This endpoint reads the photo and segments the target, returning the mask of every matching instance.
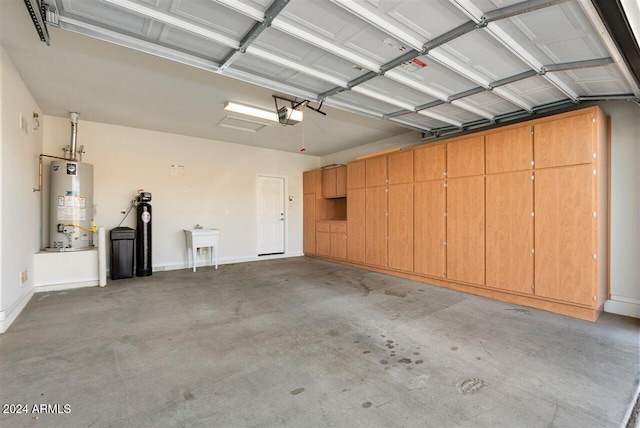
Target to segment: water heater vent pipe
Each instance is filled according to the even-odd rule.
[[[76,152],[77,134],[78,114],[77,112],[70,112],[71,124],[71,133],[70,156],[70,161],[77,161]]]

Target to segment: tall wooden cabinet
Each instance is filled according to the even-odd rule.
[[[388,156],[388,172],[389,176],[388,197],[388,268],[411,272],[413,271],[414,257],[414,186],[413,182],[414,158],[414,151],[403,151]]]
[[[365,161],[351,162],[347,166],[347,237],[347,259],[351,261],[363,263],[366,261],[365,255],[366,249],[366,200],[365,177]]]
[[[485,198],[486,214],[486,286],[508,291],[532,295],[534,291],[534,196],[533,153],[533,133],[531,124],[506,130],[494,132],[485,136],[486,170],[486,194]]]
[[[446,225],[447,266],[446,273],[447,279],[484,286],[485,280],[485,210],[484,197],[485,189],[484,176],[485,162],[484,137],[474,137],[458,139],[446,145],[447,152],[446,211],[447,220]]]
[[[446,269],[445,233],[446,229],[445,215],[446,207],[445,202],[446,146],[441,145],[419,148],[414,151],[414,255],[414,272],[438,278],[444,278]]]
[[[320,218],[318,212],[324,209],[318,172],[305,173],[304,192],[304,250],[316,246],[316,253],[333,259],[344,258],[353,265],[501,300],[594,321],[602,309],[607,292],[607,239],[608,159],[606,118],[599,108],[591,107],[395,152],[348,163],[347,169],[346,231],[341,242],[329,226],[318,232],[310,226]]]

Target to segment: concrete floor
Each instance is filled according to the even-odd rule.
[[[0,402],[7,403],[70,405],[70,414],[0,414],[0,426],[131,427],[194,426],[391,427],[500,426],[619,427],[638,387],[640,320],[605,314],[595,324],[318,260],[295,258],[220,266],[218,271],[208,268],[155,273],[150,277],[110,282],[108,287],[36,294],[14,325],[0,339]]]

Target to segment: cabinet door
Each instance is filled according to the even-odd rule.
[[[445,196],[444,179],[414,183],[414,200],[414,272],[436,277],[444,278],[445,264],[445,249],[444,245],[445,237]]]
[[[532,127],[529,125],[487,135],[485,138],[486,158],[486,173],[489,174],[512,171],[531,170],[533,167],[533,142]]]
[[[413,267],[413,183],[406,184],[390,185],[388,191],[388,267],[411,272]]]
[[[387,260],[387,191],[386,187],[380,186],[366,188],[366,209],[365,220],[366,238],[365,259],[366,263],[379,266],[386,266]]]
[[[315,193],[315,188],[316,184],[315,179],[316,175],[316,171],[314,170],[312,171],[307,171],[303,172],[303,193],[306,194]]]
[[[458,281],[481,285],[485,283],[485,231],[484,176],[451,179],[447,181],[447,264],[447,278]]]
[[[359,188],[365,187],[365,161],[360,161],[352,162],[347,165],[347,185],[348,189]]]
[[[331,234],[328,232],[316,232],[316,253],[319,255],[330,256],[331,254],[330,247],[331,249]]]
[[[591,162],[593,149],[592,144],[596,127],[594,112],[541,123],[534,125],[535,167],[540,168],[587,163]]]
[[[593,293],[592,280],[593,265],[592,252],[592,170],[591,165],[581,165],[562,168],[538,170],[535,175],[535,295],[582,304],[591,305]]]
[[[336,168],[329,168],[331,169],[326,169],[322,171],[322,191],[323,197],[328,198],[336,196],[336,187],[337,179]]]
[[[366,237],[365,218],[366,209],[365,202],[365,191],[364,187],[359,189],[349,189],[347,199],[347,258],[352,261],[365,263],[365,235]]]
[[[486,286],[522,293],[532,294],[534,258],[532,253],[533,245],[533,188],[534,184],[531,171],[522,171],[502,174],[490,175],[486,176]]]
[[[346,259],[347,245],[347,235],[342,233],[331,233],[331,256],[337,258]]]
[[[379,186],[383,186],[387,184],[387,156],[369,159],[366,159],[365,163],[366,181],[366,187]]]
[[[303,199],[303,252],[306,254],[313,254],[316,250],[316,244],[315,240],[316,236],[315,207],[315,193],[304,194]]]
[[[447,177],[449,178],[479,175],[484,174],[485,159],[484,158],[484,136],[478,136],[460,140],[447,144]]]
[[[413,151],[406,151],[394,154],[388,156],[388,176],[389,184],[409,183],[413,182],[413,172],[414,168]]]
[[[439,145],[437,146],[421,148],[414,151],[414,173],[415,181],[433,180],[444,179],[446,167],[445,163],[446,147],[445,145]]]
[[[336,175],[336,189],[335,196],[340,197],[345,197],[347,193],[347,166],[341,166],[336,168],[335,167]]]

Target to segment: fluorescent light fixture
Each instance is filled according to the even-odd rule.
[[[233,102],[229,101],[225,105],[224,109],[229,111],[259,118],[276,122],[279,122],[278,114],[274,111],[266,110]]]
[[[262,119],[281,123],[287,125],[295,125],[303,120],[303,113],[301,110],[293,109],[290,107],[282,107],[277,112],[228,101],[225,105],[224,109],[233,112]]]

